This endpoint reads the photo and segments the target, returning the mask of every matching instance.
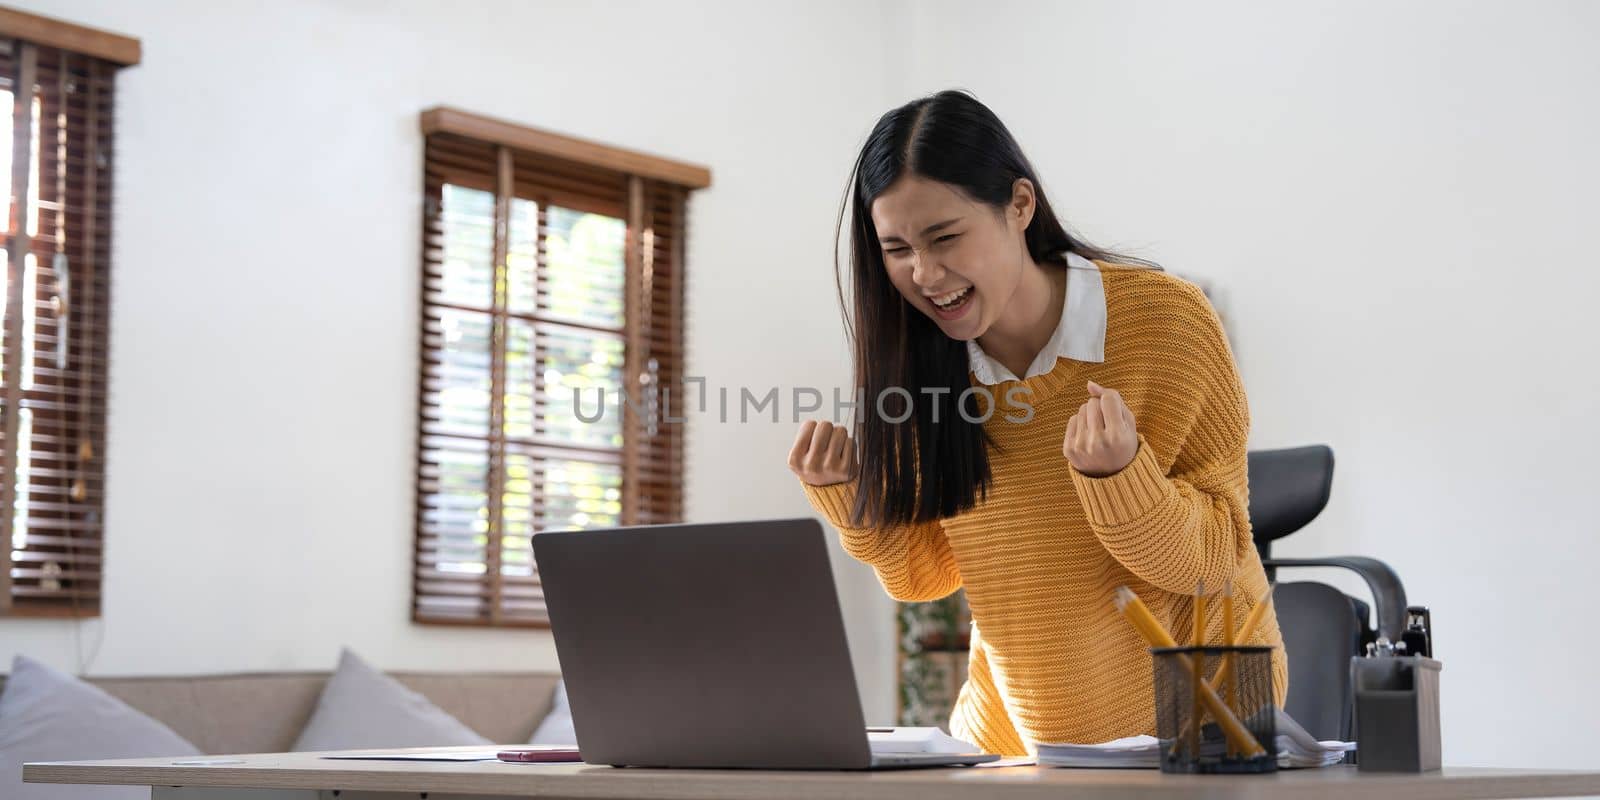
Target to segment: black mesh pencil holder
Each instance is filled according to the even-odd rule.
[[[1157,732],[1162,751],[1161,768],[1164,773],[1256,773],[1276,771],[1275,708],[1273,700],[1271,648],[1263,646],[1152,648]],[[1197,673],[1204,689],[1198,698],[1194,690]],[[1230,660],[1232,664],[1220,684],[1216,678]],[[1232,722],[1218,713],[1225,708]],[[1252,743],[1258,748],[1253,754],[1248,746]]]

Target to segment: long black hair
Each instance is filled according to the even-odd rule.
[[[970,385],[966,345],[945,335],[934,322],[904,299],[890,281],[870,211],[873,200],[906,173],[947,184],[974,201],[999,209],[1011,201],[1016,179],[1027,178],[1033,185],[1037,207],[1024,234],[1026,248],[1035,262],[1066,268],[1067,251],[1086,258],[1154,266],[1150,262],[1100,249],[1069,233],[1054,213],[1036,173],[1012,135],[994,113],[966,91],[946,90],[905,104],[882,115],[870,133],[855,163],[836,225],[836,243],[842,228],[847,203],[850,208],[851,273],[854,325],[846,305],[837,260],[835,266],[841,308],[854,354],[855,386],[862,403],[856,410],[853,432],[861,452],[853,514],[857,523],[877,525],[937,520],[974,507],[992,481],[986,448],[992,443],[979,420],[984,417],[974,393],[959,401]],[[887,398],[880,415],[878,398]]]

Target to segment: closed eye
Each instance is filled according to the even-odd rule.
[[[906,246],[891,247],[884,250],[887,255],[894,256],[899,256],[910,252],[910,248]],[[948,234],[938,237],[934,241],[935,244],[945,243],[960,237],[963,234],[957,233],[952,234]]]

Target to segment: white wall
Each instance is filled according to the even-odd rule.
[[[145,61],[120,79],[107,522],[109,545],[103,623],[0,619],[0,659],[21,652],[94,675],[331,668],[339,645],[348,643],[383,668],[470,669],[555,668],[547,633],[422,627],[409,622],[419,263],[420,109],[444,104],[709,165],[716,184],[692,200],[690,370],[716,384],[839,384],[849,373],[831,281],[823,275],[840,188],[860,138],[884,106],[890,74],[879,6],[838,2],[763,8],[735,2],[697,4],[241,2],[22,2],[26,9],[140,37]],[[698,520],[810,513],[784,462],[793,425],[691,425],[689,517]],[[870,721],[886,723],[892,710],[890,609],[869,571],[834,549]]]
[[[327,668],[344,642],[388,668],[554,667],[546,634],[419,627],[407,621],[414,413],[419,108],[444,103],[713,166],[716,184],[693,205],[690,368],[716,386],[837,386],[847,375],[830,274],[832,221],[850,159],[878,113],[917,94],[953,85],[972,88],[1008,122],[1035,160],[1062,215],[1085,234],[1221,283],[1254,416],[1253,447],[1329,442],[1340,463],[1331,507],[1281,552],[1380,554],[1400,570],[1414,599],[1434,606],[1444,677],[1447,760],[1455,763],[1596,766],[1577,733],[1592,730],[1600,703],[1581,678],[1600,653],[1589,631],[1588,567],[1600,554],[1590,496],[1600,427],[1593,414],[1599,344],[1585,306],[1600,284],[1579,232],[1593,227],[1600,112],[1590,96],[1600,81],[1600,7],[1575,3],[963,3],[630,5],[313,2],[230,4],[29,1],[22,7],[142,37],[147,57],[122,80],[108,521],[111,550],[104,623],[0,620],[0,659],[22,651],[74,669],[80,633],[89,672],[107,674]],[[793,426],[700,420],[691,426],[689,517],[697,521],[809,513],[783,463]],[[834,552],[869,720],[885,721],[893,708],[891,607],[866,569]],[[635,62],[626,53],[671,45],[664,54]],[[294,570],[305,579],[286,584],[261,577]]]
[[[1599,172],[1600,5],[1578,3],[1108,2],[1087,3],[920,3],[904,9],[901,24],[916,33],[904,96],[963,85],[996,110],[1032,156],[1061,215],[1093,240],[1125,247],[1221,284],[1253,415],[1253,448],[1328,442],[1338,461],[1331,505],[1316,522],[1279,547],[1284,555],[1355,553],[1379,555],[1397,567],[1413,600],[1433,606],[1441,659],[1446,762],[1458,764],[1600,766],[1589,740],[1600,710],[1592,679],[1600,648],[1590,620],[1600,540],[1593,505],[1600,418],[1594,414],[1600,346],[1592,305],[1600,287],[1593,240]]]

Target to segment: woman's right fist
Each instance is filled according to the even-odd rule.
[[[855,446],[846,428],[827,421],[811,421],[802,424],[788,461],[789,467],[804,482],[815,487],[845,482],[854,479],[857,469]]]

